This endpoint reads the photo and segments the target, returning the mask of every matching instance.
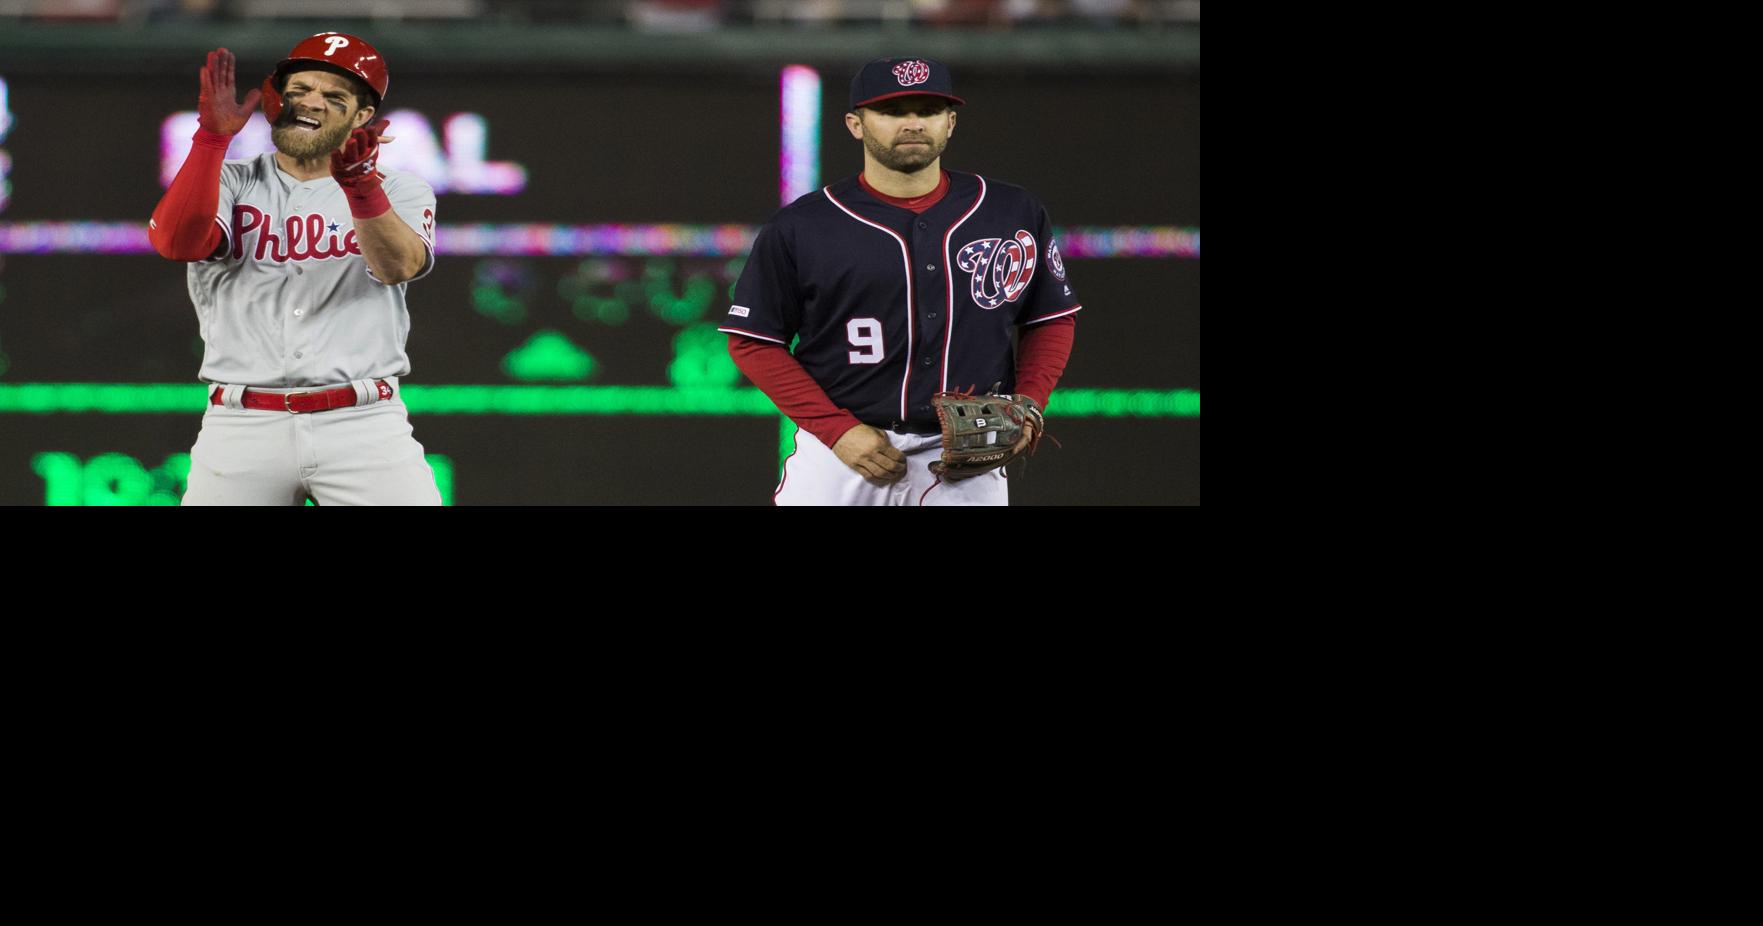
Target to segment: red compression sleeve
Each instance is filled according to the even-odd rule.
[[[210,257],[223,240],[221,229],[216,223],[222,165],[226,150],[233,137],[198,128],[188,156],[172,184],[155,209],[147,235],[160,256],[173,260],[198,261]]]
[[[824,390],[813,380],[795,357],[783,346],[731,334],[729,338],[729,351],[737,366],[789,418],[830,448],[848,431],[862,423],[846,410],[836,407]]]
[[[1033,399],[1043,411],[1068,361],[1075,335],[1075,317],[1067,316],[1024,329],[1020,338],[1017,364],[1016,391]]]

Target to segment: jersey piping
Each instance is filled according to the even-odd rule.
[[[899,234],[884,226],[858,216],[833,196],[829,187],[823,187],[823,193],[838,209],[858,222],[886,233],[897,242],[901,249],[903,271],[907,288],[906,315],[908,331],[904,374],[901,387],[899,421],[908,421],[908,389],[912,368],[913,353],[915,344],[914,317],[916,302],[910,255],[906,242]]]
[[[771,337],[742,329],[731,327],[718,327],[718,331],[724,333],[736,334],[781,345],[787,346],[784,341]]]
[[[973,206],[946,232],[943,248],[945,261],[943,266],[947,285],[947,316],[941,380],[941,391],[947,392],[949,388],[948,375],[952,345],[954,306],[953,284],[955,279],[955,266],[951,263],[949,250],[954,234],[980,207],[986,196],[987,188],[985,179],[975,174],[980,184],[979,194]]]
[[[1081,304],[1053,314],[1023,322],[1025,326],[1046,322],[1073,314],[1082,309]]]

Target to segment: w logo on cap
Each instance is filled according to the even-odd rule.
[[[913,60],[894,66],[892,71],[901,86],[914,86],[927,82],[930,75],[929,65],[921,60]]]

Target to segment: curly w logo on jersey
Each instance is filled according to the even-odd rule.
[[[914,86],[927,82],[930,75],[929,65],[921,59],[902,63],[893,67],[892,72],[901,86]]]
[[[980,239],[963,246],[958,255],[957,263],[961,270],[972,273],[970,290],[973,301],[982,309],[993,310],[1006,303],[1017,301],[1027,289],[1035,272],[1037,260],[1037,247],[1034,237],[1025,230],[1019,230],[1011,240],[995,238]]]

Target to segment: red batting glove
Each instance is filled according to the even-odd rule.
[[[222,162],[234,135],[242,129],[257,107],[262,94],[253,89],[242,103],[236,100],[236,59],[226,48],[210,51],[205,66],[199,70],[200,90],[198,105],[199,126],[193,136],[191,149],[174,181],[157,206],[148,227],[148,237],[158,253],[172,260],[197,261],[212,256],[224,238],[216,222]]]
[[[240,131],[257,108],[262,94],[257,90],[251,90],[242,103],[236,100],[236,60],[233,54],[224,47],[208,53],[207,62],[200,72],[200,90],[198,106],[199,124],[202,130],[221,136],[231,136]]]
[[[331,154],[331,174],[346,194],[353,217],[360,219],[377,217],[390,209],[391,205],[382,188],[383,175],[376,170],[380,140],[390,122],[382,120],[370,125],[356,128],[341,149]]]

